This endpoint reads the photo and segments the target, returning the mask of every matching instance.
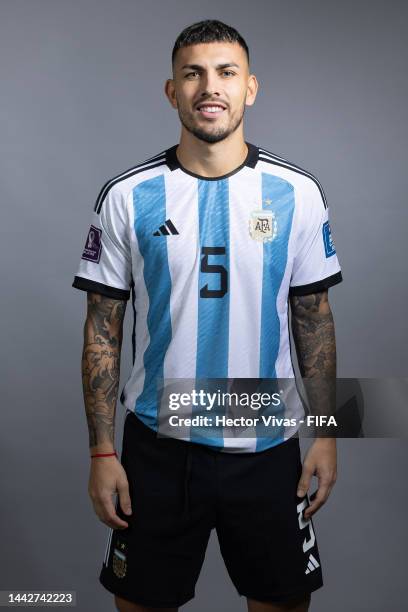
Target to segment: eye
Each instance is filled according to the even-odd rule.
[[[192,79],[196,78],[196,76],[200,76],[199,75],[198,71],[194,71],[187,73],[185,76],[185,78]]]
[[[233,71],[229,70],[224,70],[223,69],[222,74],[228,76],[233,76],[235,73]]]

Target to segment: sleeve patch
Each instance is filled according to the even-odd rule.
[[[95,263],[99,263],[102,250],[102,230],[92,225],[88,233],[83,253],[81,258],[85,260],[90,261]]]
[[[326,258],[328,258],[336,254],[336,252],[333,241],[330,228],[329,221],[327,221],[322,225],[323,239],[324,245]]]

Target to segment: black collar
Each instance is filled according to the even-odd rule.
[[[180,169],[189,175],[202,180],[221,180],[229,177],[240,171],[245,166],[252,168],[255,168],[258,161],[259,149],[253,144],[246,142],[248,149],[247,156],[242,164],[230,172],[222,176],[214,177],[207,177],[196,174],[188,170],[181,165],[176,154],[177,144],[166,150],[166,163],[170,170],[173,171],[177,169]]]

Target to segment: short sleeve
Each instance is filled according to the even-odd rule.
[[[110,189],[102,203],[100,211],[94,210],[77,272],[72,286],[80,290],[96,292],[114,299],[128,300],[130,296],[130,288],[132,276],[131,267],[131,257],[128,222],[128,218],[125,199],[119,189],[115,186]]]
[[[316,183],[310,180],[306,189],[302,194],[301,203],[301,211],[299,217],[298,239],[296,243],[296,247],[289,291],[289,295],[305,295],[322,291],[342,281],[342,275],[331,231],[327,206]]]

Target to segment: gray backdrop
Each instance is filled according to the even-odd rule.
[[[95,516],[87,492],[89,467],[87,431],[81,392],[80,358],[86,295],[71,288],[87,232],[94,200],[105,180],[178,141],[178,118],[163,96],[163,84],[170,71],[170,51],[175,38],[183,27],[202,18],[218,18],[238,28],[248,41],[261,87],[256,105],[246,113],[246,138],[313,171],[322,182],[329,200],[335,241],[345,282],[329,291],[336,321],[340,377],[406,376],[406,249],[407,36],[407,5],[402,1],[293,1],[253,0],[247,3],[213,1],[1,0],[1,94],[2,306],[2,412],[0,436],[1,534],[0,589],[76,589],[79,611],[113,611],[112,597],[97,581],[105,546],[107,529]],[[328,502],[315,518],[326,586],[314,595],[313,611],[400,612],[408,594],[406,579],[407,443],[402,440],[339,440],[339,480]],[[183,608],[192,612],[213,610],[229,612],[247,609],[226,575],[216,539],[212,537],[194,601]],[[131,360],[129,337],[124,344],[122,378],[127,378]],[[117,440],[121,444],[123,407],[118,405]]]

